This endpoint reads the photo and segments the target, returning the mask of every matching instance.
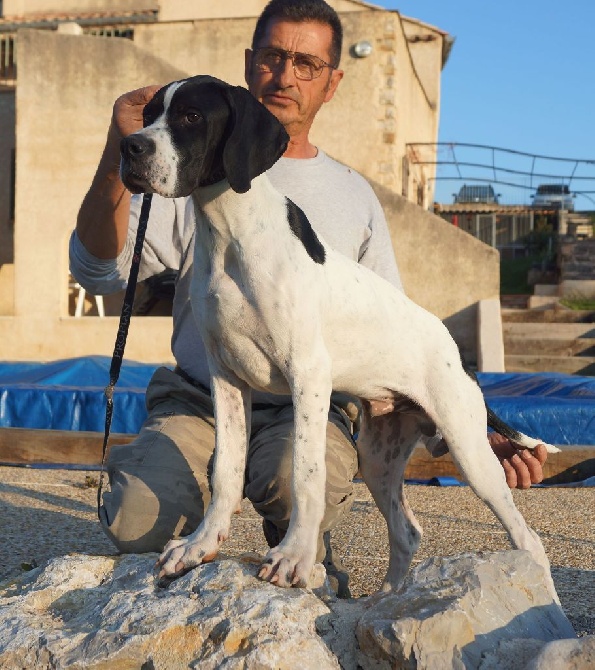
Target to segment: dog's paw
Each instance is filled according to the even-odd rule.
[[[156,563],[157,577],[160,583],[167,584],[173,580],[182,576],[198,565],[214,560],[218,552],[220,544],[226,539],[226,535],[221,532],[210,539],[208,534],[196,532],[188,537],[169,541]]]
[[[292,552],[282,548],[280,546],[270,550],[266,556],[258,575],[260,579],[284,588],[294,587],[304,588],[308,586],[314,565],[314,559],[308,557],[300,552]]]

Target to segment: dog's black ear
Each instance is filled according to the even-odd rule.
[[[223,165],[226,176],[233,190],[238,193],[244,193],[250,189],[252,179],[269,169],[283,155],[289,140],[289,136],[280,122],[261,103],[257,101],[247,89],[240,87],[229,87],[224,90],[231,110],[230,121],[230,133],[223,150]]]

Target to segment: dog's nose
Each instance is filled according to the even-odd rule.
[[[136,157],[141,156],[144,154],[151,154],[154,150],[154,142],[151,140],[141,135],[133,134],[122,139],[120,145],[121,154],[125,156]]]

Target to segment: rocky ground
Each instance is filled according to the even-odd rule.
[[[96,517],[97,472],[90,472],[0,467],[0,513],[4,559],[0,568],[0,580],[17,576],[30,565],[42,565],[47,559],[69,553],[114,554],[114,549],[102,532]],[[595,504],[595,488],[534,488],[528,491],[514,491],[515,501],[528,522],[540,535],[550,558],[554,580],[565,612],[579,635],[595,634],[595,531],[593,523]],[[490,551],[509,548],[507,536],[492,514],[475,496],[468,487],[433,487],[409,485],[406,489],[409,502],[424,530],[422,545],[414,560],[415,564],[431,556],[447,556],[469,551]],[[357,482],[356,501],[351,512],[334,532],[333,542],[351,575],[350,588],[354,598],[371,593],[379,586],[386,569],[388,554],[386,528],[383,520],[363,483]],[[225,546],[226,555],[234,556],[248,551],[263,552],[267,549],[258,520],[249,503],[245,502],[241,513],[234,517],[231,536]]]

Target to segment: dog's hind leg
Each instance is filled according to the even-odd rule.
[[[485,410],[481,393],[475,390],[467,396],[464,411],[472,419],[465,422],[460,420],[463,415],[463,408],[453,411],[452,403],[448,421],[436,422],[448,446],[451,457],[473,491],[491,509],[506,531],[514,548],[528,550],[536,562],[543,567],[553,598],[559,602],[551,576],[550,565],[540,538],[527,524],[525,520],[514,504],[513,496],[506,482],[504,471],[488,442],[485,427]]]
[[[389,566],[382,588],[384,592],[399,586],[408,571],[412,558],[420,543],[422,531],[407,501],[403,487],[405,467],[412,451],[423,435],[421,428],[425,417],[419,410],[407,411],[393,411],[387,414],[374,416],[369,403],[362,400],[363,412],[362,423],[357,442],[361,474],[387,524],[389,537]]]

